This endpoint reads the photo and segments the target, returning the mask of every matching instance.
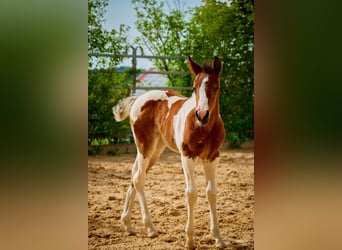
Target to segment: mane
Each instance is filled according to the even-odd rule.
[[[204,64],[203,62],[202,68],[204,72],[204,73],[208,74],[212,74],[215,73],[214,70],[213,66],[211,62],[205,62]]]

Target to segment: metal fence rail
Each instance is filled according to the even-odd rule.
[[[113,72],[114,73],[129,73],[133,75],[132,90],[132,94],[136,94],[135,93],[137,89],[143,89],[147,90],[154,89],[163,89],[186,90],[190,90],[193,88],[189,87],[176,86],[170,87],[138,87],[136,78],[138,73],[137,68],[137,58],[154,59],[172,59],[179,60],[188,58],[185,56],[163,56],[145,55],[141,46],[135,47],[131,46],[127,48],[126,53],[121,55],[110,53],[88,53],[88,56],[101,57],[114,57],[118,58],[119,57],[132,58],[132,69],[125,71],[122,70]],[[183,75],[190,74],[189,72],[171,71],[143,71],[138,74],[154,74],[177,75]],[[91,72],[99,72],[99,69],[87,69]],[[132,54],[127,53],[132,49]],[[139,49],[141,54],[136,54]],[[119,88],[121,87],[116,87]]]
[[[165,87],[159,86],[137,86],[136,85],[135,90],[143,89],[141,90],[171,90],[169,89],[176,90],[192,90],[192,87],[180,86],[170,86]],[[119,86],[115,86],[114,89],[122,89],[125,87]],[[132,87],[127,87],[132,90],[133,89],[133,85]]]
[[[185,56],[162,56],[146,55],[128,54],[116,55],[112,53],[88,53],[89,56],[102,57],[124,57],[129,58],[133,57],[137,58],[156,59],[187,59],[187,57]]]

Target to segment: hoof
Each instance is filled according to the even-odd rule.
[[[136,235],[136,233],[133,229],[131,230],[126,230],[127,235],[130,236]]]
[[[136,234],[135,230],[131,227],[125,227],[126,234],[129,236],[136,235]]]
[[[215,244],[217,248],[226,248],[227,246],[227,244],[222,240],[216,240],[216,244]]]
[[[194,241],[189,241],[187,240],[185,244],[185,248],[190,249],[196,249],[196,245],[195,245]]]
[[[147,234],[148,237],[150,238],[154,238],[158,236],[158,234],[156,230],[154,229],[148,229]]]
[[[127,235],[131,236],[132,235],[136,235],[136,233],[132,226],[130,225],[124,225],[126,224],[123,225],[125,230],[127,234]]]

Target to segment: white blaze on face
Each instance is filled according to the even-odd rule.
[[[204,78],[203,78],[199,91],[199,97],[197,109],[200,113],[201,111],[203,112],[208,110],[209,109],[208,104],[208,98],[206,94],[206,87],[208,80],[208,76]]]

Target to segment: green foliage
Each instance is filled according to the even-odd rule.
[[[116,156],[120,155],[120,153],[118,149],[112,149],[108,151],[107,154],[107,155]]]
[[[130,131],[128,122],[116,123],[113,117],[112,108],[120,99],[129,95],[128,83],[130,75],[124,74],[115,74],[114,66],[123,59],[121,58],[112,56],[110,60],[103,58],[99,60],[90,56],[88,60],[90,68],[96,66],[102,68],[97,71],[88,71],[88,145],[98,145],[106,142],[110,142],[114,139],[126,136]],[[88,53],[107,52],[117,54],[121,54],[123,49],[127,48],[127,40],[126,31],[129,29],[122,24],[119,31],[114,30],[108,31],[102,28],[102,24],[104,20],[104,15],[108,4],[108,0],[88,0]],[[120,86],[122,89],[115,89],[116,86]]]
[[[88,0],[88,53],[106,53],[104,52],[112,53],[117,55],[121,54],[127,47],[127,37],[126,32],[130,29],[126,25],[121,25],[119,30],[112,29],[111,31],[107,31],[101,26],[104,21],[104,16],[106,12],[106,8],[108,5],[108,0]],[[115,65],[123,59],[120,57],[102,58],[98,59],[90,56],[88,61],[90,67],[101,65]]]
[[[185,20],[187,14],[182,9],[179,1],[174,1],[174,9],[166,2],[154,0],[132,0],[136,13],[137,19],[136,23],[137,29],[141,34],[142,36],[136,39],[136,43],[144,45],[153,55],[184,55],[184,44],[187,34],[187,28]],[[157,59],[153,61],[157,68],[166,71],[186,71],[186,64],[177,60],[171,59]],[[169,81],[169,85],[174,86],[179,86],[179,79],[183,79],[183,86],[186,80],[190,80],[189,76],[182,76],[168,75]]]
[[[89,72],[88,75],[88,143],[93,144],[100,139],[106,139],[109,141],[116,138],[124,137],[131,132],[128,121],[117,123],[113,117],[112,109],[119,100],[129,95],[129,90],[127,84],[127,74],[116,74],[106,71],[98,72]],[[121,89],[114,89],[115,86],[124,87]]]
[[[98,155],[102,153],[103,151],[103,150],[100,146],[96,146],[92,149],[88,149],[88,155]]]

